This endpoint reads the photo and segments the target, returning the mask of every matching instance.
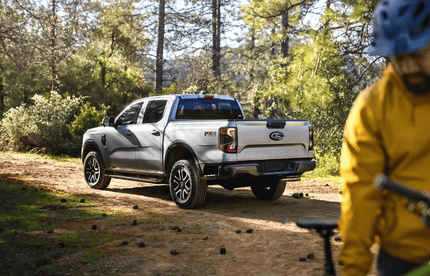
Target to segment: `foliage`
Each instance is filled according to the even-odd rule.
[[[34,95],[32,98],[33,104],[29,105],[23,104],[6,112],[5,117],[1,120],[0,135],[5,147],[9,147],[18,151],[22,151],[34,148],[41,148],[49,152],[55,152],[56,149],[61,147],[64,140],[65,125],[75,110],[80,106],[83,101],[83,97],[66,96],[64,97],[53,91],[45,97],[40,95]]]
[[[88,96],[93,106],[100,106],[101,102],[111,107],[114,111],[119,112],[125,105],[134,100],[148,95],[151,90],[145,78],[143,68],[144,63],[138,53],[147,50],[147,38],[143,33],[144,16],[135,12],[135,0],[113,0],[99,12],[96,23],[99,27],[91,31],[90,40],[84,45],[76,48],[73,54],[59,66],[59,79],[64,85],[60,88],[60,92],[68,92],[74,95]]]
[[[330,152],[329,152],[322,154],[318,159],[317,167],[316,168],[312,173],[313,176],[321,177],[328,176],[338,176],[339,174],[340,164],[338,156],[337,156]]]
[[[74,116],[74,120],[69,124],[68,123],[67,127],[75,142],[80,144],[82,140],[83,135],[88,129],[100,126],[103,119],[106,115],[106,110],[109,108],[103,105],[102,106],[102,110],[98,110],[89,103],[85,103],[80,109],[79,113]]]
[[[336,174],[342,141],[344,124],[356,95],[360,90],[369,85],[378,77],[383,66],[376,60],[371,61],[365,53],[370,37],[370,19],[377,1],[354,1],[332,0],[326,2],[316,29],[303,20],[307,12],[318,13],[313,1],[278,1],[254,0],[242,8],[243,18],[249,28],[248,43],[241,48],[243,61],[236,69],[244,75],[249,91],[248,98],[253,107],[254,115],[263,118],[284,118],[309,120],[315,129],[315,156],[317,160],[327,164],[318,163],[317,171]],[[290,40],[289,55],[287,59],[281,58],[278,50],[282,39]],[[288,34],[280,26],[280,15],[288,16]],[[271,65],[255,70],[264,60]],[[255,78],[256,73],[260,74],[261,78]]]
[[[164,48],[164,84],[169,86],[162,93],[197,93],[206,87],[208,93],[224,94],[239,97],[248,117],[273,118],[298,118],[310,120],[315,127],[316,157],[321,159],[327,153],[338,156],[342,138],[343,125],[355,95],[378,77],[386,61],[373,59],[366,55],[371,29],[370,21],[377,0],[333,0],[327,1],[303,0],[276,0],[222,1],[221,14],[221,75],[213,75],[213,1],[166,1]],[[36,147],[66,151],[71,147],[76,153],[80,137],[85,129],[98,124],[104,105],[109,106],[108,115],[115,115],[127,104],[135,99],[153,94],[149,80],[153,79],[154,49],[157,43],[158,2],[131,0],[78,0],[70,2],[65,0],[29,1],[0,0],[0,111],[0,118],[5,117],[1,132],[3,146],[23,150]],[[55,139],[49,127],[36,122],[30,110],[33,105],[33,97],[43,95],[51,90],[85,99],[87,103],[75,117],[69,117],[63,122]],[[63,150],[53,144],[63,144]]]
[[[184,94],[196,94],[198,90],[197,86],[189,86],[189,87],[181,92]]]
[[[332,41],[328,35],[319,34],[309,43],[297,46],[292,49],[293,59],[273,61],[269,71],[269,82],[264,86],[255,85],[250,95],[252,102],[265,112],[261,116],[272,118],[286,117],[296,119],[308,119],[315,129],[316,152],[317,158],[330,151],[335,157],[340,154],[343,126],[349,110],[356,95],[352,90],[353,82],[343,69],[345,65],[338,52],[338,45]],[[282,66],[278,64],[288,64],[288,66]]]
[[[144,14],[139,14],[135,6],[139,2],[134,0],[110,0],[101,5],[99,1],[78,0],[71,4],[63,0],[51,0],[43,2],[31,1],[20,2],[11,0],[1,0],[0,11],[0,78],[0,116],[8,110],[24,103],[29,104],[31,97],[36,94],[42,94],[50,90],[77,96],[90,96],[89,100],[95,107],[105,103],[117,111],[134,99],[148,95],[151,89],[145,80],[142,53],[147,53],[149,40],[144,33]]]
[[[43,94],[45,91],[45,86],[49,79],[39,76],[35,71],[20,68],[9,59],[4,59],[2,64],[0,60],[0,86],[4,87],[0,93],[4,97],[3,108],[0,112],[0,120],[2,117],[2,112],[6,112],[8,109],[17,107],[23,103],[28,104],[31,102],[31,98],[36,94]]]
[[[279,20],[280,15],[289,14],[289,21],[294,24],[290,25],[297,25],[300,19],[302,10],[306,10],[308,5],[309,5],[316,1],[308,0],[253,0],[247,5],[242,8],[242,12],[244,15],[243,19],[247,25],[252,25],[257,29],[261,29],[269,24],[275,20]],[[277,35],[282,36],[282,33]]]

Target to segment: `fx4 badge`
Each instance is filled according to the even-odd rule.
[[[284,138],[284,134],[281,132],[272,132],[272,134],[271,132],[269,136],[270,138],[271,139],[277,141],[279,141],[283,139]]]
[[[216,136],[216,132],[212,131],[206,131],[204,134],[204,136]]]

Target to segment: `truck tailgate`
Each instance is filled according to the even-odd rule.
[[[295,158],[313,158],[313,150],[309,151],[309,130],[310,124],[306,121],[267,120],[236,120],[237,128],[238,143],[237,156],[239,161],[261,160]]]

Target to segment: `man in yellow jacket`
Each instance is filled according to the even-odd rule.
[[[378,243],[380,248],[377,260],[379,275],[401,275],[425,262],[430,260],[430,229],[422,223],[417,215],[408,211],[406,199],[394,194],[377,190],[373,186],[373,178],[379,173],[385,173],[392,179],[423,191],[430,191],[430,123],[430,0],[381,0],[375,10],[373,25],[374,33],[370,51],[372,55],[379,55],[389,58],[390,62],[380,80],[358,96],[351,110],[345,126],[340,172],[344,182],[341,219],[339,225],[344,243],[339,259],[344,262],[344,275],[365,275],[369,272],[373,258],[370,248],[374,243]]]

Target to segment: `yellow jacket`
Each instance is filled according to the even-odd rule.
[[[352,108],[345,125],[340,174],[343,179],[342,215],[339,226],[344,243],[339,259],[344,262],[344,275],[365,275],[369,272],[373,257],[369,248],[376,242],[387,252],[394,256],[411,262],[420,263],[430,259],[430,230],[420,222],[419,217],[407,210],[406,199],[392,193],[379,191],[373,187],[373,179],[376,174],[383,172],[393,179],[422,191],[430,191],[430,95],[418,97],[408,92],[398,74],[393,71],[392,67],[388,66],[380,80],[369,88],[360,93]]]

